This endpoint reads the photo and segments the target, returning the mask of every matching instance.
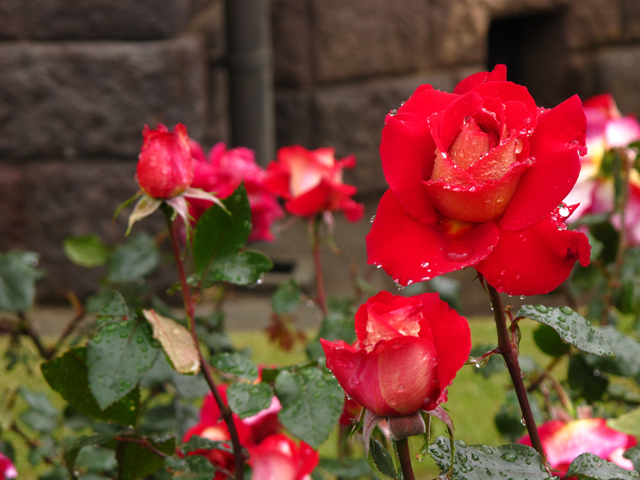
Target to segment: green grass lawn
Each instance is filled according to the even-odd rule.
[[[507,373],[499,374],[486,378],[474,372],[474,366],[465,366],[458,374],[453,384],[449,389],[449,401],[445,404],[456,427],[457,438],[473,444],[499,445],[505,443],[494,426],[493,419],[502,404],[510,382]],[[289,352],[285,352],[266,342],[264,331],[250,332],[243,331],[230,333],[235,345],[240,348],[251,347],[254,361],[259,364],[291,365],[306,360],[303,348],[299,347]],[[0,393],[5,386],[25,386],[36,391],[46,391],[55,406],[63,407],[64,402],[57,394],[48,388],[37,369],[31,375],[22,366],[10,372],[0,371]],[[496,344],[495,326],[492,319],[476,319],[471,322],[473,345]],[[533,356],[543,366],[549,362],[549,358],[537,350],[533,342],[532,333],[537,324],[529,320],[521,324],[522,332],[521,353]],[[27,450],[24,445],[15,435],[10,435],[18,450],[17,468],[19,472],[19,479],[36,480],[36,473],[27,461]],[[428,459],[421,463],[415,462],[416,470],[419,478],[433,478],[439,473],[432,460]],[[335,434],[321,448],[321,455],[335,456]],[[7,341],[3,338],[0,342],[0,352],[4,351]],[[417,439],[412,445],[412,450],[417,450],[421,442]],[[437,426],[435,434],[443,434],[443,430]]]

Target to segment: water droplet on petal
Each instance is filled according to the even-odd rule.
[[[453,242],[445,247],[444,254],[447,259],[452,262],[461,262],[467,260],[472,256],[473,252],[471,248],[467,245],[461,242]]]

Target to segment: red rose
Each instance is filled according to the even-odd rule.
[[[341,160],[336,161],[333,148],[323,148],[311,151],[298,146],[280,148],[277,155],[277,161],[271,162],[267,170],[268,174],[267,185],[272,191],[286,200],[285,209],[293,215],[307,217],[326,211],[333,211],[342,210],[349,221],[354,222],[360,220],[364,213],[363,205],[355,202],[350,197],[356,193],[356,187],[342,183],[343,169],[355,167],[355,159],[353,155]]]
[[[590,453],[617,464],[621,467],[632,470],[634,464],[622,455],[624,451],[637,444],[636,438],[608,427],[605,420],[601,418],[592,418],[565,423],[559,420],[554,420],[539,426],[538,430],[547,459],[553,469],[560,471],[562,475],[565,475],[573,459],[584,453]],[[518,440],[519,443],[531,446],[531,441],[527,435]]]
[[[252,480],[310,480],[310,474],[319,462],[319,454],[302,440],[299,446],[292,440],[283,434],[277,434],[267,438],[257,446],[249,449],[249,463],[252,468]]]
[[[590,246],[585,235],[566,230],[564,220],[572,210],[559,205],[576,182],[580,169],[579,152],[584,153],[586,123],[580,100],[576,95],[551,110],[538,108],[525,87],[506,81],[506,67],[497,65],[494,70],[473,75],[460,82],[452,94],[441,92],[428,85],[421,86],[398,111],[387,116],[380,149],[384,173],[390,187],[381,200],[367,243],[369,263],[380,265],[400,284],[406,285],[466,267],[474,267],[498,290],[513,294],[540,294],[555,289],[568,275],[576,260],[587,266]]]
[[[0,453],[0,480],[8,480],[12,479],[17,478],[18,474],[13,464],[10,459]]]
[[[432,410],[441,402],[446,401],[446,389],[467,359],[471,348],[470,330],[466,319],[460,316],[434,293],[428,293],[411,297],[396,296],[384,291],[372,297],[358,309],[355,319],[355,327],[358,340],[353,347],[341,341],[333,342],[320,340],[327,358],[327,366],[333,373],[347,394],[364,407],[379,416],[409,415],[420,409]]]
[[[168,199],[181,194],[191,185],[194,173],[189,147],[187,131],[185,126],[177,123],[173,132],[169,132],[166,126],[158,125],[157,129],[152,130],[145,126],[143,133],[143,142],[137,166],[137,180],[140,186],[149,197],[160,199]]]
[[[209,192],[215,192],[217,197],[223,199],[228,197],[243,181],[247,192],[251,208],[252,229],[248,241],[272,241],[274,237],[271,231],[272,223],[283,216],[283,212],[276,198],[264,184],[267,175],[264,169],[256,164],[253,151],[246,148],[240,147],[227,150],[225,144],[221,142],[214,145],[207,158],[199,144],[191,139],[190,146],[194,163],[194,178],[191,186]],[[213,202],[200,199],[189,199],[189,213],[196,221],[205,210],[214,204]]]

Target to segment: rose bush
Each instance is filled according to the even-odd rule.
[[[624,451],[637,444],[636,438],[613,429],[606,425],[606,420],[601,418],[579,420],[568,423],[557,420],[547,422],[539,426],[538,430],[548,461],[553,469],[565,474],[574,458],[584,453],[591,453],[627,469],[633,469],[633,463],[622,455]],[[519,443],[531,446],[531,441],[527,435],[518,440]]]
[[[285,199],[285,208],[290,214],[305,217],[312,216],[322,212],[343,211],[347,219],[352,222],[360,220],[364,213],[364,206],[356,202],[351,198],[356,192],[356,187],[344,184],[342,180],[344,168],[354,168],[356,163],[354,155],[336,161],[333,148],[323,148],[310,151],[300,146],[282,147],[277,154],[277,160],[270,163],[267,169],[268,175],[266,185],[276,194]]]
[[[189,148],[189,139],[185,125],[177,124],[171,133],[166,126],[159,124],[155,130],[145,127],[143,131],[143,142],[137,166],[137,181],[144,192],[150,197],[160,199],[168,199],[181,194],[190,186],[194,175],[193,165]]]
[[[411,297],[396,296],[384,291],[372,297],[357,310],[355,318],[356,342],[353,346],[340,340],[336,342],[321,341],[327,360],[327,365],[347,394],[366,409],[379,416],[409,415],[420,409],[432,410],[440,403],[446,400],[447,393],[446,389],[467,359],[471,348],[470,330],[466,319],[460,316],[434,293],[428,293]]]
[[[588,148],[588,154],[582,158],[582,167],[578,181],[565,200],[567,204],[580,203],[571,220],[576,220],[584,215],[614,212],[615,199],[614,182],[611,172],[606,172],[601,169],[605,154],[612,148],[626,148],[630,143],[640,140],[640,124],[635,117],[621,115],[611,94],[601,94],[586,100],[583,105],[587,121],[586,143]],[[640,176],[635,169],[630,168],[628,196],[625,213],[625,225],[627,233],[627,242],[632,245],[640,245]],[[621,221],[619,213],[611,217],[615,228],[620,229]],[[628,160],[635,158],[635,154],[629,151]]]
[[[225,144],[221,142],[213,146],[207,157],[199,144],[191,139],[190,149],[194,164],[193,188],[199,188],[207,192],[215,193],[218,198],[222,199],[227,198],[243,181],[247,192],[251,208],[251,216],[252,228],[248,242],[263,241],[272,241],[274,237],[271,231],[271,224],[283,216],[283,212],[275,196],[264,185],[267,174],[255,161],[254,153],[249,149],[242,147],[227,149]],[[189,204],[189,214],[196,221],[205,210],[214,204],[204,199],[190,199]]]
[[[371,231],[367,238],[368,262],[382,267],[399,284],[406,285],[466,267],[475,267],[498,291],[529,295],[549,292],[567,278],[576,260],[586,266],[589,261],[589,243],[583,234],[567,230],[564,221],[572,210],[559,205],[574,185],[580,170],[579,153],[584,153],[586,123],[580,100],[576,95],[552,109],[538,108],[525,87],[506,81],[506,67],[499,65],[492,71],[472,75],[459,83],[452,94],[439,91],[428,85],[421,86],[398,110],[387,115],[380,148],[383,170],[390,187],[381,199]]]

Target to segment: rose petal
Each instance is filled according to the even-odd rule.
[[[487,259],[480,262],[476,269],[485,276],[486,280],[498,290],[513,295],[530,295],[547,293],[559,286],[569,275],[576,261],[579,260],[581,265],[585,266],[589,264],[590,247],[586,236],[578,231],[560,230],[565,225],[552,215],[523,230],[514,232],[500,228],[500,239],[494,251]]]
[[[531,128],[535,127],[538,110],[534,100],[529,93],[527,88],[512,82],[502,81],[495,81],[480,84],[473,88],[470,92],[476,92],[482,97],[494,97],[499,99],[504,103],[511,101],[521,102],[530,113],[532,120]]]
[[[432,172],[436,146],[429,132],[429,126],[426,119],[431,113],[442,110],[458,96],[431,89],[427,89],[415,94],[398,110],[397,116],[387,116],[387,122],[382,132],[380,151],[385,178],[403,206],[414,218],[433,223],[436,218],[436,213],[421,185],[422,181],[430,178]]]
[[[574,186],[580,171],[579,149],[585,146],[586,121],[580,100],[577,96],[573,96],[553,109],[544,111],[538,119],[538,124],[533,134],[529,139],[530,155],[536,159],[535,164],[524,174],[512,199],[510,204],[500,222],[502,228],[514,231],[526,228],[544,217],[564,199]]]
[[[436,358],[434,345],[420,337],[406,336],[387,341],[381,340],[370,354],[363,350],[358,351],[343,342],[334,343],[320,339],[327,358],[327,366],[333,373],[348,395],[373,413],[382,416],[410,414],[418,410],[431,389],[431,383],[435,376],[435,369],[431,368]],[[402,355],[397,354],[401,349]]]
[[[482,83],[494,81],[506,81],[506,77],[507,71],[506,66],[502,64],[497,64],[491,72],[479,72],[467,77],[458,83],[454,90],[455,95],[456,94],[462,95],[468,92],[476,86]]]
[[[442,274],[475,265],[489,255],[498,241],[499,231],[494,223],[479,224],[456,236],[448,235],[446,229],[420,222],[405,212],[390,188],[382,197],[370,232],[367,237],[368,264],[382,265],[387,273],[398,283],[405,285],[420,281],[425,281]]]

